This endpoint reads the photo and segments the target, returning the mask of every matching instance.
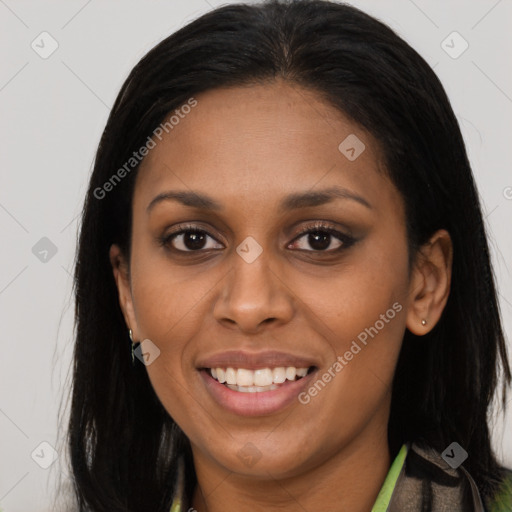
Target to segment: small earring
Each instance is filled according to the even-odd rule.
[[[427,323],[428,322],[424,319],[422,319],[421,323],[424,327]]]
[[[131,352],[132,364],[134,367],[134,358],[135,360],[134,350],[135,344],[133,340],[133,333],[131,329],[129,329],[129,335],[131,342]]]

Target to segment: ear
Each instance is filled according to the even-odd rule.
[[[406,326],[414,335],[423,335],[429,332],[439,320],[449,297],[452,269],[453,250],[451,238],[447,230],[442,229],[433,234],[428,242],[419,249],[412,272],[409,293],[409,306],[407,314]],[[425,325],[421,324],[424,319]]]
[[[119,246],[113,244],[110,248],[109,255],[118,292],[119,301],[127,327],[132,330],[132,337],[134,341],[139,341],[139,332],[135,316],[132,298],[128,263]]]

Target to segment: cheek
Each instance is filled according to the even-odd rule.
[[[392,300],[390,290],[384,287],[376,291],[372,285],[373,295],[366,295],[364,286],[352,294],[342,294],[343,304],[329,315],[319,310],[317,316],[324,314],[324,332],[329,334],[323,338],[330,344],[329,351],[332,355],[326,366],[319,371],[315,379],[299,399],[304,408],[301,418],[302,428],[306,431],[323,431],[324,447],[328,452],[332,444],[343,444],[363,430],[373,418],[380,417],[385,425],[395,367],[400,352],[405,326],[404,306],[401,302]],[[356,274],[351,279],[361,284]]]
[[[188,391],[193,385],[189,379],[199,378],[193,367],[191,353],[194,341],[199,338],[207,317],[212,294],[222,285],[222,275],[214,269],[200,273],[194,271],[193,266],[185,267],[171,266],[168,260],[158,251],[141,249],[132,251],[131,271],[133,303],[135,315],[141,339],[149,339],[159,348],[160,354],[156,360],[146,367],[152,385],[161,402],[180,426],[187,425],[195,413],[190,407],[190,395]],[[184,416],[183,411],[188,411]]]
[[[295,293],[304,300],[303,313],[310,325],[323,335],[337,354],[341,354],[348,350],[351,341],[359,336],[363,341],[368,330],[375,334],[375,327],[379,337],[385,337],[400,342],[405,326],[405,315],[399,314],[398,309],[404,311],[409,288],[407,266],[407,248],[405,243],[397,239],[395,245],[382,243],[373,240],[352,255],[342,264],[319,277],[312,275],[295,279],[293,287]]]
[[[355,261],[334,272],[319,285],[318,279],[302,280],[301,288],[297,293],[308,297],[309,307],[304,310],[315,330],[322,334],[323,343],[329,345],[331,360],[327,364],[327,371],[320,372],[318,379],[330,382],[324,387],[320,382],[316,387],[326,393],[325,399],[311,400],[311,404],[316,401],[315,413],[327,417],[334,415],[340,417],[340,410],[358,410],[360,415],[370,414],[389,391],[405,330],[406,317],[405,313],[408,288],[407,263],[407,249],[405,241],[396,240],[394,244],[372,242],[372,251],[361,250]],[[344,421],[350,420],[346,415]]]
[[[189,282],[179,280],[169,272],[154,265],[145,268],[134,281],[133,291],[135,312],[142,339],[150,339],[160,350],[160,356],[146,368],[151,384],[161,403],[179,426],[185,431],[192,431],[195,420],[196,412],[191,405],[190,389],[199,384],[190,381],[198,376],[192,371],[191,358],[188,351],[201,328],[201,319],[204,315],[202,298],[206,292],[199,287],[191,286]]]
[[[135,314],[141,335],[165,346],[166,351],[179,351],[184,344],[179,340],[185,340],[193,334],[200,326],[199,320],[204,314],[203,309],[213,288],[218,280],[216,271],[211,272],[207,271],[197,272],[197,266],[172,264],[162,248],[151,247],[150,242],[145,240],[133,251],[132,260],[132,291]]]

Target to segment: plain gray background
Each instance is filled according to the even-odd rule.
[[[55,485],[60,476],[66,481],[66,456],[62,442],[67,414],[66,394],[69,387],[73,316],[71,278],[79,214],[98,141],[119,88],[133,66],[156,43],[191,20],[213,8],[228,3],[212,0],[114,2],[105,0],[28,1],[0,0],[0,126],[2,143],[0,173],[0,226],[2,237],[0,259],[0,324],[2,355],[0,359],[0,510],[7,512],[50,511]],[[507,338],[512,333],[512,244],[510,232],[512,213],[512,183],[510,142],[512,138],[512,83],[510,57],[512,42],[512,4],[511,0],[448,1],[404,0],[374,1],[351,2],[390,25],[428,61],[443,82],[459,120],[483,202]],[[494,446],[503,462],[512,467],[512,409],[505,418],[496,412]],[[53,44],[59,47],[45,59],[40,54],[51,50]],[[46,469],[40,467],[51,463],[54,448],[57,459]]]

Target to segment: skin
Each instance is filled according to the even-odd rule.
[[[387,441],[391,384],[405,329],[422,336],[435,326],[446,303],[450,286],[452,250],[448,232],[436,232],[418,255],[409,275],[403,199],[383,172],[382,155],[373,137],[311,91],[280,81],[264,85],[212,90],[197,96],[198,105],[146,156],[137,177],[133,202],[132,252],[129,263],[115,244],[109,253],[123,313],[135,340],[150,339],[162,352],[146,369],[157,396],[191,442],[198,483],[192,504],[198,511],[329,510],[370,511],[392,462]],[[209,395],[195,366],[199,358],[229,349],[259,350],[276,349],[310,357],[317,362],[320,377],[366,328],[373,325],[397,301],[403,308],[306,406],[296,400],[278,413],[252,417],[240,416],[222,409]],[[287,194],[320,190],[336,185],[366,199],[371,209],[352,199],[338,198],[324,204],[280,212],[277,205]],[[193,223],[210,234],[205,243],[211,251],[180,253],[169,248],[187,249],[181,237],[163,247],[157,240],[183,222]],[[307,234],[297,238],[300,229],[321,220],[358,240],[348,247],[333,236],[328,250],[343,247],[339,252],[314,251]],[[224,208],[217,212],[193,208],[172,200],[160,201],[148,212],[147,207],[159,193],[180,190],[208,194]],[[367,147],[355,161],[349,161],[337,147],[350,134],[355,134]],[[235,250],[250,235],[264,250],[250,265]],[[260,457],[250,468],[237,454],[250,441]]]

